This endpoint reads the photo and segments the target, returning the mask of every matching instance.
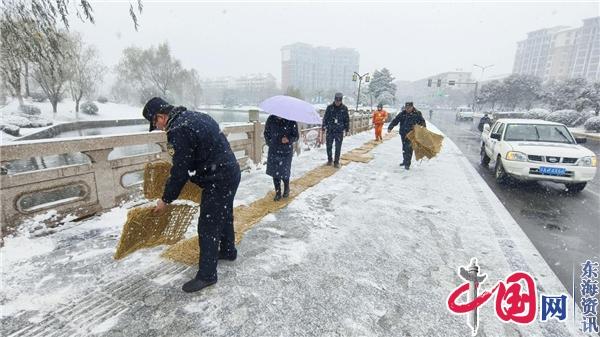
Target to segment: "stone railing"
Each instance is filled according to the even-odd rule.
[[[353,134],[363,132],[371,128],[372,126],[371,122],[372,118],[371,114],[363,113],[365,114],[355,114],[351,116],[350,121],[350,133]]]
[[[143,181],[143,169],[147,163],[160,160],[170,160],[166,147],[166,134],[162,132],[146,132],[121,135],[96,136],[81,138],[62,138],[21,141],[0,146],[0,163],[3,169],[0,177],[1,225],[1,234],[8,229],[14,229],[25,219],[52,211],[52,218],[45,221],[49,223],[58,223],[67,217],[75,219],[91,215],[99,211],[117,206],[122,202],[140,194]],[[262,159],[264,143],[263,134],[263,126],[259,121],[244,124],[224,127],[223,132],[227,137],[242,167],[248,167],[248,160],[258,164]],[[74,154],[85,158],[84,162],[56,167],[22,172],[11,172],[5,168],[12,162],[36,158]],[[351,117],[351,133],[363,132],[369,128],[370,115]],[[144,151],[122,151],[136,146],[143,147]],[[303,134],[315,128],[301,130]]]
[[[99,136],[71,139],[47,139],[17,142],[0,147],[2,166],[12,161],[38,157],[79,153],[88,158],[87,163],[9,174],[6,170],[0,175],[1,225],[2,229],[13,228],[24,219],[54,210],[56,215],[48,222],[60,222],[67,214],[72,218],[80,218],[104,209],[111,208],[140,193],[144,166],[149,162],[160,160],[171,160],[166,151],[166,136],[164,132],[145,132],[125,135]],[[234,151],[242,167],[246,166],[248,159],[258,162],[262,155],[262,125],[258,122],[226,127],[223,131],[227,136]],[[152,144],[145,153],[130,156],[114,156],[120,148]]]

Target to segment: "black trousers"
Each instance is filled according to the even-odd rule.
[[[339,163],[343,138],[344,135],[343,132],[327,132],[326,137],[326,146],[328,161],[332,161],[332,148],[335,140],[335,157],[333,161],[336,163]]]
[[[281,181],[283,181],[284,185],[284,191],[289,191],[289,177],[288,179],[284,179],[278,178],[273,177],[273,181],[276,193],[277,192],[281,192]]]
[[[410,166],[413,154],[413,150],[411,142],[403,135],[401,135],[402,142],[403,146],[403,158],[404,166]]]
[[[200,248],[199,269],[195,278],[210,282],[217,280],[217,264],[220,250],[227,255],[236,253],[235,242],[235,236],[233,224],[233,203],[236,192],[240,182],[240,172],[238,170],[236,175],[227,180],[206,184],[202,191],[201,209],[198,224],[198,231]]]

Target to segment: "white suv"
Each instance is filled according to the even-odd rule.
[[[551,181],[565,184],[570,192],[579,192],[585,188],[587,182],[593,179],[596,173],[597,159],[593,152],[577,143],[585,143],[585,138],[575,138],[563,124],[540,120],[522,119],[499,119],[490,127],[486,125],[482,133],[481,164],[487,166],[491,159],[495,159],[495,178],[500,183],[504,183],[511,177],[520,180],[530,180]]]
[[[456,110],[456,116],[455,116],[457,121],[466,119],[467,120],[473,120],[474,112],[471,108],[467,107],[458,107]]]

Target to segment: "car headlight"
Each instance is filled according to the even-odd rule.
[[[590,157],[585,157],[581,158],[579,162],[579,166],[596,167],[597,165],[597,157],[595,156],[588,156]]]
[[[527,156],[525,153],[514,151],[510,151],[506,154],[506,158],[507,160],[516,161],[527,161]]]

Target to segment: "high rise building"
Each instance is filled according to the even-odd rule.
[[[585,78],[589,81],[600,81],[600,16],[583,20],[584,24],[578,31],[572,56],[573,62],[570,77],[573,78],[581,77]]]
[[[544,74],[544,79],[564,79],[570,77],[570,73],[573,63],[573,48],[574,50],[577,34],[579,29],[575,28],[576,29],[565,29],[558,31],[554,34],[553,39],[546,64],[546,68]]]
[[[547,71],[547,64],[551,50],[554,34],[568,27],[562,26],[555,27],[537,30],[527,34],[527,39],[518,42],[513,69],[513,73],[531,75],[539,77],[544,79],[548,76]]]
[[[320,96],[329,91],[335,91],[350,92],[354,90],[355,85],[352,79],[352,74],[359,71],[359,54],[356,50],[349,48],[339,48],[333,49],[326,47],[314,47],[308,44],[302,43],[296,43],[282,47],[282,89],[284,92],[291,87],[298,89],[306,96]]]
[[[600,77],[600,16],[583,20],[583,27],[573,28],[559,26],[537,30],[527,34],[527,39],[518,42],[513,68],[513,73],[535,75],[545,80],[575,78],[584,78],[590,81],[598,81]]]

